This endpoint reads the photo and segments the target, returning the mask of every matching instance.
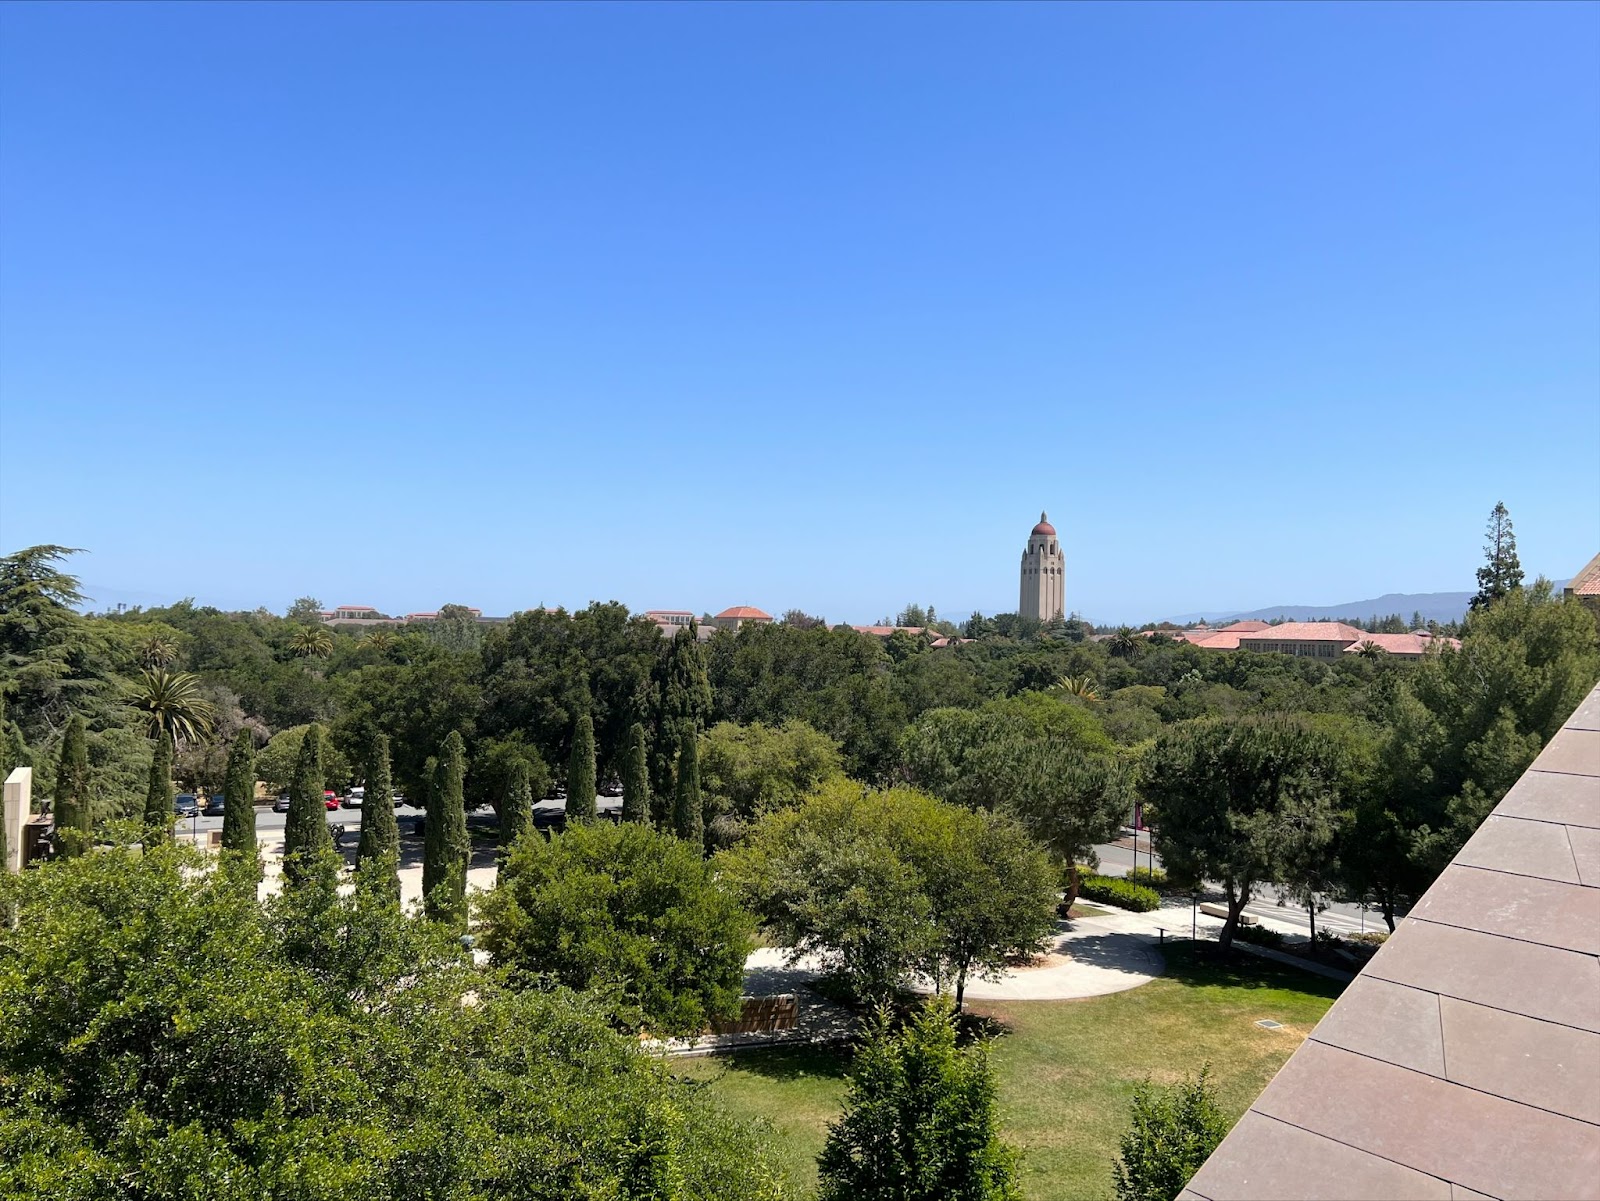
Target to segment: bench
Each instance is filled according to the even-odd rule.
[[[1198,906],[1200,912],[1226,921],[1228,914],[1227,906],[1214,903],[1203,903]],[[1239,919],[1239,925],[1257,925],[1257,919],[1247,914],[1241,913]]]

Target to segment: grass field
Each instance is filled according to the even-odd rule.
[[[1005,1136],[1023,1151],[1023,1190],[1029,1201],[1096,1201],[1111,1195],[1111,1165],[1127,1121],[1127,1105],[1133,1086],[1147,1075],[1159,1082],[1173,1081],[1210,1061],[1222,1106],[1234,1118],[1243,1111],[1334,1000],[1343,985],[1287,967],[1248,958],[1225,964],[1198,957],[1187,944],[1167,948],[1167,974],[1144,986],[1109,996],[1062,1002],[973,1002],[968,1009],[993,1019],[1000,1031],[991,1046]],[[815,1158],[844,1095],[848,1055],[835,1050],[798,1049],[680,1062],[675,1070],[700,1081],[736,1113],[764,1117],[776,1128],[792,1179],[805,1192],[815,1188]],[[1284,1023],[1280,1030],[1265,1030],[1253,1024],[1264,1017]]]

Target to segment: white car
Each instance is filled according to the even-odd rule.
[[[352,787],[348,792],[342,803],[345,808],[352,809],[361,809],[364,799],[364,787]]]

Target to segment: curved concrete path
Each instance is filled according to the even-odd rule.
[[[1063,1000],[1103,995],[1127,990],[1148,982],[1164,970],[1153,927],[1143,915],[1114,913],[1101,917],[1074,919],[1068,929],[1056,936],[1047,955],[1034,965],[1010,970],[999,980],[969,979],[964,996],[969,1000]],[[814,957],[804,957],[791,966],[781,948],[760,948],[747,959],[744,991],[752,996],[793,991],[821,969]],[[931,983],[923,981],[920,991],[931,991]]]

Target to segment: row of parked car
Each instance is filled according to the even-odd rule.
[[[175,816],[183,818],[192,818],[198,815],[221,816],[226,812],[226,796],[220,793],[203,798],[191,793],[179,793],[175,799]],[[366,790],[362,787],[354,787],[342,798],[333,790],[324,790],[324,807],[330,811],[341,808],[360,809],[364,803]],[[288,812],[290,797],[285,792],[275,800],[272,807],[275,812]],[[392,804],[398,808],[406,803],[404,795],[397,791],[392,794]]]

